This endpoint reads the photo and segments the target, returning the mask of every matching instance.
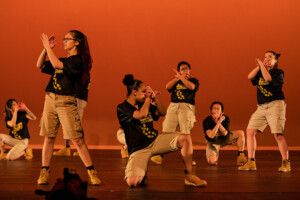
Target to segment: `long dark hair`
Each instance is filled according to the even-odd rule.
[[[11,110],[12,106],[12,104],[14,101],[17,102],[16,99],[11,99],[7,100],[7,101],[5,105],[5,109],[4,112],[5,118],[10,119],[12,118]]]
[[[272,53],[275,57],[275,58],[277,61],[274,65],[273,69],[274,68],[278,68],[278,58],[279,58],[281,54],[277,54],[276,52],[272,51],[268,51],[264,53]]]
[[[135,79],[134,78],[132,74],[129,74],[125,75],[125,76],[123,80],[123,84],[127,86],[127,97],[131,94],[132,90],[137,90],[143,82],[139,80]]]
[[[75,40],[79,42],[79,44],[77,47],[77,55],[80,55],[84,64],[84,68],[82,78],[80,82],[82,85],[86,84],[90,76],[90,69],[91,71],[93,61],[91,56],[88,43],[87,38],[83,33],[77,30],[70,30],[69,33],[73,36]]]

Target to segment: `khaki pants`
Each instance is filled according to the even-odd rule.
[[[53,93],[47,93],[45,97],[44,109],[41,120],[41,126],[40,135],[50,137],[56,137],[60,123],[62,126],[64,139],[75,139],[79,138],[83,136],[83,132],[77,106],[77,101],[75,97],[71,96],[58,95]]]
[[[175,132],[177,133],[165,133],[158,135],[156,139],[149,146],[145,148],[135,152],[130,155],[125,172],[125,179],[131,176],[145,176],[147,170],[148,164],[149,159],[154,155],[160,155],[164,154],[178,150],[177,144],[178,138],[181,133]]]
[[[258,105],[257,109],[252,115],[249,121],[249,123],[247,129],[253,129],[257,130],[261,132],[269,125],[271,130],[271,133],[283,133],[285,125],[286,119],[285,114],[286,116],[286,105],[284,101],[285,100],[274,100],[276,101],[269,102],[264,104]]]
[[[24,152],[28,145],[28,140],[27,138],[22,140],[18,140],[8,135],[4,134],[0,134],[1,139],[2,137],[2,142],[7,145],[13,147],[9,152],[7,155],[9,157],[13,159],[14,159],[20,156],[20,154]]]
[[[167,110],[167,112],[165,118],[163,122],[163,132],[176,132],[176,130],[179,124],[181,134],[182,133],[185,133],[190,134],[195,122],[196,122],[195,111],[195,106],[187,103],[173,103],[171,102]]]

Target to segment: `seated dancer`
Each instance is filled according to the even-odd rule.
[[[237,143],[238,152],[237,159],[237,165],[242,165],[246,163],[247,159],[244,154],[245,138],[244,131],[240,130],[229,131],[229,126],[230,122],[229,117],[223,114],[224,108],[221,102],[216,101],[212,103],[210,107],[211,115],[205,118],[203,122],[203,126],[205,137],[207,141],[206,154],[207,161],[209,165],[217,165],[219,157],[219,151],[220,147],[223,147]]]
[[[198,187],[204,187],[208,184],[203,180],[192,174],[192,161],[193,151],[192,142],[190,134],[183,134],[175,132],[171,133],[165,133],[158,135],[158,131],[153,126],[153,120],[158,120],[159,116],[165,115],[165,108],[159,100],[156,95],[149,86],[146,88],[142,81],[134,79],[133,75],[126,75],[122,82],[127,86],[127,99],[122,103],[117,106],[117,113],[120,124],[125,133],[125,137],[128,148],[129,155],[130,155],[125,172],[125,179],[129,187],[135,187],[144,184],[149,160],[152,155],[161,155],[181,149],[182,159],[185,165],[185,185],[188,185]],[[151,102],[156,104],[154,106]]]
[[[4,134],[0,134],[0,146],[1,152],[0,159],[15,160],[19,158],[24,155],[27,160],[31,160],[33,158],[32,149],[28,147],[30,137],[28,129],[28,120],[36,120],[36,117],[28,108],[23,102],[18,102],[14,99],[10,99],[6,102],[5,109],[5,119],[6,125],[9,130],[9,135]],[[5,151],[4,144],[13,147],[7,154]]]

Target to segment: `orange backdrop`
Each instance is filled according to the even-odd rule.
[[[154,89],[162,92],[161,99],[166,108],[170,101],[170,94],[165,90],[165,85],[174,75],[173,69],[179,61],[186,60],[191,64],[193,77],[199,78],[200,86],[196,96],[197,122],[193,130],[192,136],[195,145],[204,145],[205,141],[202,128],[202,120],[210,113],[209,108],[211,102],[215,100],[223,101],[225,108],[225,113],[231,117],[231,129],[246,129],[249,118],[256,108],[256,90],[247,79],[247,74],[255,67],[255,58],[263,58],[265,50],[273,50],[282,54],[279,65],[285,72],[284,92],[286,96],[287,111],[286,136],[289,146],[299,146],[298,126],[300,110],[298,100],[300,92],[297,77],[300,71],[298,65],[300,36],[300,1],[296,0],[200,0],[125,0],[63,0],[46,1],[34,0],[24,1],[1,1],[0,16],[0,56],[0,93],[1,91],[0,108],[4,110],[5,101],[11,97],[24,102],[40,118],[42,112],[46,85],[50,77],[42,73],[35,67],[37,59],[43,47],[39,38],[41,33],[56,34],[57,45],[54,50],[57,56],[66,56],[61,40],[69,29],[78,29],[87,35],[94,61],[88,106],[84,114],[83,124],[87,143],[91,145],[117,145],[116,132],[119,127],[116,114],[116,106],[126,98],[126,90],[122,83],[123,75],[130,73]],[[39,120],[30,123],[31,144],[42,144],[43,138],[39,136]],[[268,129],[258,136],[258,146],[275,146],[276,142]],[[8,133],[4,123],[4,118],[1,114],[0,132]],[[62,132],[55,143],[62,144]],[[155,125],[160,131],[162,119]]]

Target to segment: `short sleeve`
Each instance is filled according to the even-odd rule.
[[[229,117],[225,116],[225,120],[222,122],[222,126],[228,131],[229,131],[230,121]]]
[[[199,82],[196,78],[192,78],[188,80],[191,81],[195,86],[194,92],[195,91],[197,91],[199,87]]]
[[[41,73],[50,74],[48,75],[53,75],[55,70],[54,69],[50,61],[45,61],[44,64],[44,66],[41,71],[43,72]]]
[[[84,65],[80,56],[72,56],[67,59],[62,60],[63,66],[63,70],[67,75],[72,76],[78,77],[83,73]]]
[[[150,107],[149,111],[151,114],[154,121],[158,121],[159,118],[160,117],[155,115],[157,108],[157,107],[151,104]]]
[[[205,118],[207,119],[203,120],[203,128],[205,135],[206,133],[207,130],[211,130],[210,123],[209,122],[209,118]]]
[[[271,73],[272,81],[271,80],[270,85],[275,86],[282,85],[284,82],[284,72],[281,70],[277,70],[273,73]]]
[[[261,77],[261,72],[259,71],[256,75],[254,79],[251,79],[251,81],[254,86],[258,85],[259,78]]]
[[[130,109],[129,109],[121,104],[122,105],[118,105],[117,110],[117,114],[119,121],[119,122],[122,126],[123,123],[129,123],[133,120],[133,116],[134,110]]]

